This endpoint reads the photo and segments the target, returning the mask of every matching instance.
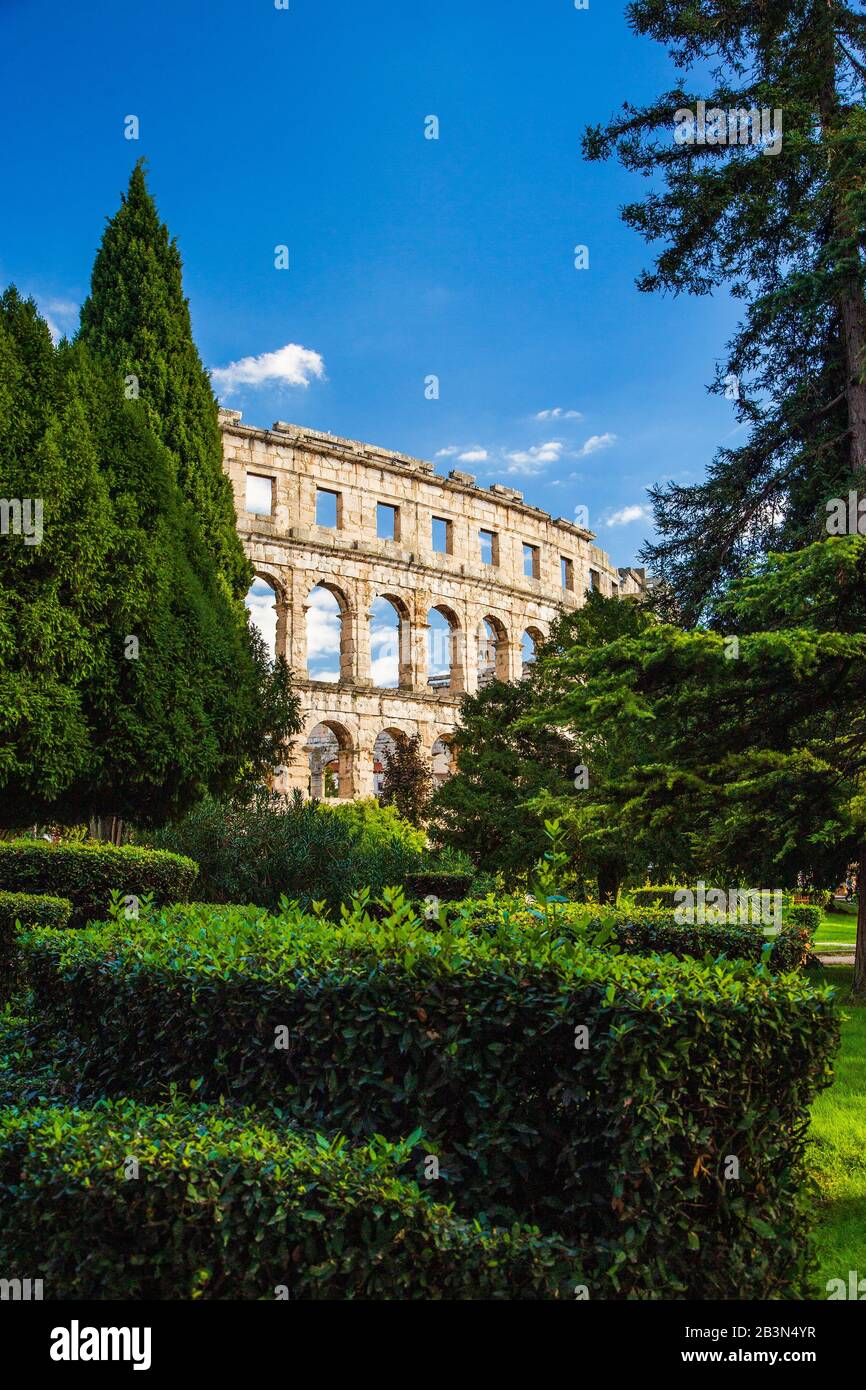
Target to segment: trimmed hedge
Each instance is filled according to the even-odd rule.
[[[568,1296],[579,1277],[573,1250],[528,1229],[484,1232],[423,1196],[417,1184],[400,1177],[409,1149],[379,1141],[354,1149],[290,1132],[268,1130],[252,1114],[221,1113],[200,1105],[157,1112],[124,1100],[90,1112],[49,1108],[0,1114],[0,1268],[29,1271],[43,1279],[48,1299],[99,1299],[547,1299]]]
[[[839,1040],[831,991],[794,975],[777,977],[748,965],[607,953],[505,921],[491,934],[457,927],[431,934],[411,912],[379,925],[366,912],[348,912],[339,924],[303,916],[206,924],[117,923],[75,934],[36,930],[22,938],[37,1015],[53,1039],[63,1034],[85,1087],[157,1100],[170,1082],[195,1083],[199,1097],[275,1106],[304,1125],[361,1138],[380,1133],[394,1142],[419,1126],[442,1163],[442,1191],[463,1212],[497,1222],[530,1221],[580,1244],[593,1296],[762,1298],[803,1296],[808,1265],[806,1219],[799,1201],[802,1150],[810,1103],[831,1077],[829,1059]],[[730,1156],[738,1160],[739,1178],[726,1176]]]
[[[814,940],[815,935],[821,925],[823,914],[820,906],[811,904],[793,904],[785,910],[785,921],[802,928],[808,933],[810,942]]]
[[[769,944],[768,965],[772,971],[779,974],[804,968],[810,961],[812,937],[807,927],[785,920],[777,937],[766,937],[760,926],[732,924],[681,925],[675,922],[668,912],[646,909],[639,913],[633,913],[615,927],[612,939],[621,950],[640,954],[657,953],[674,955],[678,958],[726,957],[731,960],[759,962],[765,949]]]
[[[404,880],[404,890],[407,897],[416,901],[422,901],[429,896],[434,896],[443,901],[458,901],[465,898],[471,890],[472,882],[472,874],[456,871],[431,871],[407,875]]]
[[[16,929],[19,924],[24,927],[37,926],[66,927],[71,916],[72,906],[69,900],[50,896],[0,891],[0,998],[4,998],[17,979],[17,960]]]
[[[107,914],[112,891],[140,898],[150,895],[157,904],[186,900],[197,873],[197,866],[192,860],[174,854],[132,846],[114,846],[100,842],[67,844],[21,839],[0,842],[0,889],[29,893],[58,894],[72,902],[71,926],[83,926],[88,921],[101,919]]]

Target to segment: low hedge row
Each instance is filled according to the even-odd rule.
[[[198,866],[191,860],[171,853],[130,846],[115,846],[103,843],[58,843],[22,839],[0,842],[0,889],[26,893],[57,894],[72,901],[71,925],[77,927],[105,917],[113,891],[138,898],[149,896],[158,904],[187,900]]]
[[[779,974],[801,969],[812,960],[812,935],[808,928],[795,922],[784,922],[778,936],[768,938],[759,926],[730,924],[681,925],[674,921],[671,914],[662,910],[645,909],[641,912],[632,912],[615,927],[612,940],[624,951],[645,954],[653,952],[674,955],[679,958],[725,957],[731,960],[758,962],[769,944],[768,965],[772,971]]]
[[[47,1299],[547,1299],[570,1295],[580,1276],[573,1253],[561,1242],[526,1229],[485,1232],[431,1201],[404,1176],[408,1148],[377,1142],[355,1148],[285,1131],[272,1132],[249,1114],[221,1113],[200,1105],[157,1112],[125,1100],[90,1111],[44,1108],[0,1114],[0,1267],[42,1278]]]
[[[67,927],[71,914],[72,906],[69,900],[50,896],[0,891],[0,999],[5,998],[17,978],[17,956],[16,935],[18,924],[24,927],[44,925],[59,928]]]
[[[579,1243],[597,1287],[642,1297],[797,1297],[805,1287],[808,1249],[799,1193],[803,1139],[811,1100],[830,1079],[829,1059],[839,1039],[831,992],[794,975],[775,977],[746,965],[608,953],[503,922],[495,934],[448,928],[432,934],[410,912],[381,923],[356,910],[336,924],[295,913],[280,919],[187,924],[117,923],[75,934],[34,930],[23,941],[38,1016],[53,1038],[65,1035],[86,1087],[158,1100],[169,1082],[195,1083],[200,1097],[276,1106],[306,1126],[360,1138],[379,1133],[395,1141],[420,1126],[441,1162],[441,1193],[465,1212],[498,1223],[524,1219]]]

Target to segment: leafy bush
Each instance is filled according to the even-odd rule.
[[[66,844],[20,839],[0,843],[0,888],[25,893],[56,894],[70,900],[72,907],[71,926],[77,926],[104,917],[110,906],[112,893],[140,898],[151,898],[157,903],[186,900],[198,867],[190,859],[133,846],[116,846],[100,842]]]
[[[787,909],[785,915],[786,921],[803,929],[808,933],[809,942],[813,941],[822,921],[822,910],[820,906],[809,904],[794,904]]]
[[[394,805],[384,805],[375,797],[350,801],[323,801],[319,803],[320,809],[334,816],[349,829],[355,841],[366,851],[374,850],[385,844],[395,843],[419,854],[426,850],[426,834],[401,816]]]
[[[794,975],[775,977],[762,967],[603,952],[503,917],[495,931],[480,932],[457,921],[434,934],[398,899],[388,921],[379,924],[357,906],[336,923],[294,911],[276,919],[203,921],[117,923],[73,935],[37,928],[22,937],[38,1017],[52,1038],[65,1034],[86,1087],[159,1099],[170,1081],[198,1084],[200,1097],[275,1106],[304,1125],[363,1139],[378,1133],[395,1142],[419,1126],[441,1163],[441,1192],[463,1212],[499,1223],[526,1219],[579,1244],[593,1296],[801,1297],[808,1261],[804,1214],[798,1201],[803,1138],[811,1101],[830,1076],[829,1058],[839,1039],[831,992]],[[728,1157],[738,1160],[738,1179],[729,1175]]]
[[[124,1100],[90,1112],[49,1108],[0,1115],[0,1194],[4,1215],[0,1237],[0,1267],[39,1271],[49,1298],[72,1299],[509,1299],[555,1298],[570,1290],[578,1274],[574,1255],[561,1243],[525,1229],[485,1232],[425,1198],[415,1183],[401,1178],[412,1144],[394,1147],[381,1140],[350,1150],[344,1144],[266,1128],[251,1115],[175,1105],[167,1112],[157,1112]]]
[[[672,909],[678,905],[677,893],[683,892],[681,888],[676,886],[665,885],[656,887],[648,887],[636,890],[629,895],[632,903],[637,907],[656,907]]]
[[[0,998],[4,998],[17,979],[17,957],[16,934],[18,925],[25,926],[45,925],[60,928],[67,926],[73,907],[68,900],[50,896],[0,891]]]
[[[394,814],[378,815],[366,806],[357,811],[348,805],[335,810],[297,796],[260,795],[245,807],[206,799],[178,823],[149,836],[151,844],[191,856],[199,865],[199,896],[216,903],[255,903],[275,909],[283,895],[307,905],[322,900],[335,910],[356,890],[368,884],[376,894],[387,884],[400,884],[408,873],[422,869],[425,860],[416,842],[417,832],[409,832]]]

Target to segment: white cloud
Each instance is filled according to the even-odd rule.
[[[324,361],[319,352],[290,343],[275,351],[245,357],[222,368],[214,368],[211,372],[212,382],[221,397],[235,394],[239,388],[246,386],[255,387],[275,384],[308,387],[312,378],[323,379],[325,375]]]
[[[459,452],[458,446],[448,446],[437,451],[435,455],[436,458],[445,457],[451,457],[455,455]]]
[[[506,457],[510,462],[506,470],[507,474],[514,474],[533,475],[541,471],[547,464],[558,462],[561,457],[564,446],[562,441],[552,440],[539,445],[531,447],[527,450],[522,450],[507,452]]]
[[[565,409],[562,407],[556,407],[539,411],[534,418],[539,421],[566,419],[571,419],[575,420],[583,418],[581,412],[574,410]]]
[[[465,463],[477,463],[486,462],[489,457],[488,451],[480,447],[475,447],[459,454],[459,461]]]
[[[38,307],[48,326],[53,342],[57,343],[62,338],[71,334],[77,326],[77,320],[80,308],[79,304],[73,301],[54,298],[38,300]]]
[[[605,521],[606,527],[612,527],[631,524],[638,521],[652,524],[653,516],[651,508],[646,504],[633,504],[624,507],[612,513]]]
[[[274,658],[276,642],[276,611],[274,606],[275,598],[273,590],[261,580],[256,579],[247,595],[245,602],[252,622],[259,630],[266,644],[271,657]]]
[[[594,435],[588,438],[579,451],[577,457],[583,457],[608,447],[616,442],[617,436],[612,433],[607,433],[600,435]]]
[[[489,458],[489,452],[482,447],[477,445],[466,448],[452,445],[436,451],[435,458],[451,458],[456,456],[459,462],[466,463],[477,463],[486,462]]]

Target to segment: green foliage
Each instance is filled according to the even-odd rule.
[[[635,906],[662,907],[673,909],[682,900],[676,896],[683,891],[682,886],[672,886],[662,885],[633,890],[629,896]]]
[[[785,915],[788,922],[804,929],[808,934],[810,941],[814,940],[815,936],[821,925],[823,918],[822,907],[812,904],[793,904],[786,909]]]
[[[324,800],[320,803],[321,809],[336,817],[348,830],[361,849],[365,851],[374,851],[389,843],[399,844],[408,850],[421,853],[426,849],[427,841],[425,832],[403,817],[395,805],[382,803],[376,796],[352,801],[335,802]]]
[[[283,896],[308,904],[318,899],[327,902],[335,912],[361,886],[369,886],[376,895],[385,885],[403,882],[407,874],[423,869],[425,861],[416,837],[394,813],[369,807],[330,809],[323,803],[261,792],[245,803],[204,799],[181,820],[147,838],[154,846],[190,856],[199,865],[198,894],[206,900],[223,903],[246,902],[274,908]]]
[[[82,926],[88,921],[103,918],[109,910],[114,892],[122,897],[152,898],[156,904],[186,900],[198,869],[192,860],[173,854],[130,846],[114,846],[100,843],[66,844],[27,840],[0,841],[0,888],[18,893],[56,893],[72,903],[71,926]]]
[[[397,738],[390,749],[384,755],[384,772],[380,793],[380,800],[383,806],[393,805],[402,818],[419,827],[426,820],[433,783],[432,764],[423,752],[420,736],[416,734],[411,737]]]
[[[633,30],[665,46],[676,64],[674,87],[644,107],[628,103],[606,128],[588,130],[583,147],[589,159],[616,153],[626,168],[651,180],[651,192],[623,209],[624,220],[654,246],[655,264],[637,280],[640,291],[705,294],[722,285],[747,308],[710,390],[729,395],[746,443],[720,450],[703,482],[671,483],[651,489],[658,539],[641,553],[662,584],[658,593],[671,619],[693,623],[722,596],[728,583],[769,552],[799,548],[824,534],[827,499],[861,487],[866,463],[866,267],[862,252],[866,215],[864,174],[866,37],[861,7],[841,0],[807,7],[785,1],[767,6],[736,0],[633,0],[628,11]],[[741,129],[739,139],[680,144],[674,137],[676,111],[695,111],[698,98],[728,114],[769,108],[781,112],[784,126],[780,145],[769,155]]]
[[[0,824],[13,828],[44,821],[75,823],[96,815],[132,818],[142,825],[158,824],[208,791],[223,792],[244,776],[262,777],[271,771],[298,722],[284,661],[271,667],[263,644],[214,571],[196,518],[177,485],[174,460],[150,429],[142,402],[125,398],[122,379],[80,345],[54,350],[34,307],[9,290],[0,303],[0,390],[11,418],[6,430],[10,467],[4,482],[13,496],[43,500],[43,536],[36,546],[14,536],[0,550]]]
[[[463,1213],[498,1223],[529,1220],[578,1244],[593,1296],[794,1297],[802,1292],[808,1264],[804,1216],[798,1200],[803,1134],[812,1097],[828,1080],[838,1029],[830,993],[792,975],[779,977],[749,965],[607,953],[502,919],[492,934],[468,930],[459,915],[434,933],[393,893],[388,920],[377,922],[357,903],[336,923],[290,909],[274,920],[168,921],[164,915],[73,934],[34,929],[21,938],[40,1029],[65,1040],[84,1088],[160,1101],[169,1082],[196,1083],[197,1097],[273,1107],[304,1125],[359,1140],[378,1133],[395,1142],[418,1127],[441,1162],[441,1193]],[[725,1175],[728,1154],[739,1158],[739,1178]]]
[[[532,686],[526,680],[512,684],[493,681],[475,695],[463,697],[454,743],[457,771],[435,791],[430,808],[430,834],[436,843],[466,855],[481,869],[513,878],[530,871],[545,850],[544,817],[529,810],[529,803],[543,788],[558,788],[565,794],[570,786],[569,773],[575,762],[574,751],[566,739],[552,727],[520,729],[517,722],[532,708]]]
[[[5,1270],[38,1269],[47,1297],[67,1299],[391,1299],[545,1299],[568,1296],[580,1271],[565,1244],[525,1229],[485,1232],[430,1200],[404,1175],[418,1134],[395,1146],[378,1138],[350,1149],[343,1141],[266,1128],[254,1115],[176,1103],[161,1113],[122,1099],[89,1112],[48,1107],[0,1114],[0,1194],[4,1215],[0,1237],[0,1263]],[[130,1177],[130,1159],[139,1166]]]
[[[0,1000],[6,995],[18,979],[17,931],[19,927],[42,926],[61,928],[67,926],[72,910],[72,904],[66,899],[44,895],[0,891]]]
[[[81,309],[80,340],[112,368],[119,381],[135,378],[149,426],[172,456],[177,480],[200,525],[204,543],[230,594],[242,602],[253,574],[238,535],[231,484],[224,471],[216,400],[193,339],[188,302],[183,294],[182,265],[176,242],[170,239],[146,185],[142,161],[137,162],[118,211],[107,224],[93,268],[90,294]]]

